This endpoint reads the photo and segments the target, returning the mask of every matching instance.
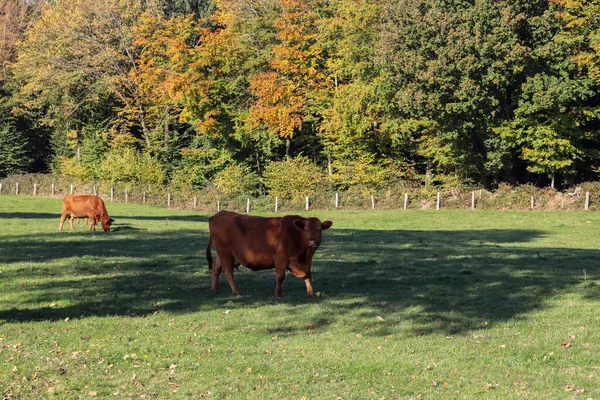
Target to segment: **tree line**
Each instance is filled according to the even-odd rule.
[[[192,188],[215,187],[227,194],[293,194],[311,185],[328,185],[336,189],[377,188],[404,180],[426,185],[469,183],[491,188],[505,182],[556,186],[597,179],[600,168],[600,3],[593,0],[0,0],[0,177],[20,172],[50,171],[83,180],[160,184]]]

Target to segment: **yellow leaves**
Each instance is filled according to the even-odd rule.
[[[58,156],[58,169],[62,175],[70,176],[82,181],[86,178],[88,174],[88,170],[86,166],[78,162],[76,157],[72,157]]]

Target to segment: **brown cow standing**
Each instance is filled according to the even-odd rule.
[[[322,237],[322,231],[332,227],[332,221],[321,222],[318,218],[305,218],[295,215],[270,218],[251,216],[225,211],[221,211],[209,219],[209,228],[210,234],[206,252],[209,268],[212,272],[212,292],[217,293],[219,276],[223,271],[232,289],[234,295],[240,295],[240,291],[234,280],[233,268],[239,264],[243,265],[254,271],[276,268],[276,284],[275,295],[281,297],[281,286],[284,279],[286,270],[290,270],[295,276],[304,279],[308,294],[314,297],[314,292],[311,282],[311,266],[313,255],[321,243]],[[213,243],[218,257],[213,266],[211,251],[211,242]]]
[[[78,195],[66,194],[63,200],[61,217],[59,229],[62,232],[65,219],[70,215],[70,219],[69,221],[71,229],[74,230],[73,221],[76,218],[90,218],[90,230],[95,230],[96,222],[100,222],[105,232],[109,232],[111,223],[115,221],[108,216],[103,200],[97,196],[89,195]]]

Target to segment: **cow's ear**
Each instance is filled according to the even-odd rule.
[[[297,229],[301,230],[305,230],[305,222],[302,220],[297,219],[293,221],[293,224]]]
[[[332,221],[326,221],[322,223],[321,228],[323,230],[329,229],[332,225],[333,224]]]

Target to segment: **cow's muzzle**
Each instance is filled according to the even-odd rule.
[[[308,242],[308,246],[312,248],[317,248],[319,246],[316,241],[311,240],[309,241]]]

